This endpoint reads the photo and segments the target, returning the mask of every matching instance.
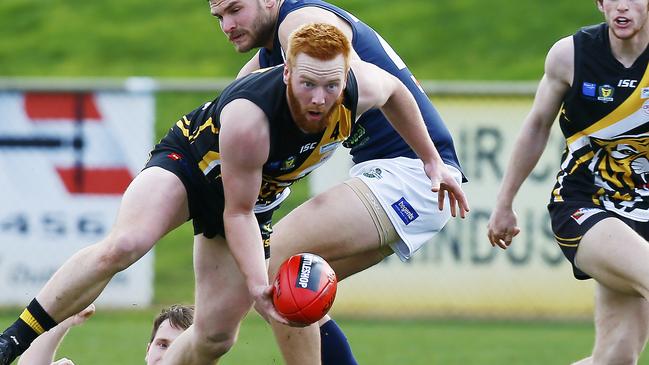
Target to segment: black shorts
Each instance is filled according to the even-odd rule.
[[[202,234],[208,238],[213,238],[217,235],[225,236],[223,220],[224,202],[223,186],[220,181],[209,181],[198,167],[191,154],[184,146],[182,139],[176,136],[172,131],[157,144],[152,151],[144,169],[155,166],[162,168],[175,174],[182,182],[187,192],[190,216],[194,229],[194,234]],[[256,214],[264,247],[266,260],[270,257],[270,236],[272,232],[272,218],[273,210]]]
[[[585,233],[597,223],[606,218],[615,218],[621,220],[644,238],[649,239],[649,222],[645,222],[635,221],[618,215],[605,209],[601,206],[590,202],[566,202],[562,203],[549,203],[548,208],[551,219],[552,228],[555,238],[565,257],[568,259],[572,266],[575,279],[584,280],[592,278],[575,266],[575,257],[580,242]]]

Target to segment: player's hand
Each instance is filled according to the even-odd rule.
[[[272,301],[273,287],[269,285],[267,286],[260,286],[254,287],[251,291],[252,298],[254,301],[254,305],[255,309],[268,323],[271,319],[283,324],[287,325],[289,324],[288,320],[281,316],[276,310]]]
[[[490,242],[493,247],[497,246],[503,249],[507,249],[509,245],[511,245],[513,238],[520,233],[520,228],[517,224],[517,216],[513,209],[496,206],[496,207],[492,213],[487,226],[488,232],[487,234]]]
[[[271,319],[282,324],[294,327],[305,327],[305,324],[290,321],[285,318],[275,309],[272,298],[274,288],[271,286],[259,286],[254,288],[251,292],[252,298],[253,296],[255,310],[269,323]]]
[[[83,323],[87,320],[94,314],[96,309],[93,303],[88,306],[80,312],[68,318],[60,324],[68,328],[79,325]]]
[[[455,179],[446,166],[442,162],[434,164],[432,163],[427,163],[423,166],[426,172],[431,181],[431,191],[438,194],[438,206],[439,210],[443,210],[447,193],[448,195],[451,214],[455,218],[459,209],[461,218],[465,218],[470,209],[467,198],[460,185]]]
[[[83,323],[89,319],[95,313],[96,309],[94,304],[90,304],[90,305],[80,312],[75,315],[71,317],[72,323],[72,325],[79,325]]]

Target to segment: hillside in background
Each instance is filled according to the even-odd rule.
[[[2,0],[0,7],[0,76],[88,76],[99,77],[135,75],[169,77],[232,77],[252,54],[237,55],[221,33],[217,20],[211,17],[206,0],[180,0],[157,2],[138,0],[91,1],[75,0],[45,2],[30,0]],[[335,4],[343,6],[377,30],[397,50],[419,79],[454,80],[530,80],[539,78],[545,54],[554,41],[575,31],[579,26],[600,22],[601,16],[592,1],[538,0],[514,2],[507,0],[407,0],[331,0]]]

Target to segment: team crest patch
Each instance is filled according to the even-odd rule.
[[[364,172],[363,173],[362,175],[369,178],[380,179],[382,178],[382,171],[380,168],[376,167],[374,168],[372,168]]]
[[[598,95],[597,100],[601,101],[605,103],[613,101],[614,88],[612,86],[608,85],[603,85],[598,88]]]
[[[419,217],[418,213],[416,211],[405,198],[402,197],[401,199],[391,205],[392,207],[406,225],[410,224],[413,221]]]
[[[571,218],[578,224],[580,225],[584,223],[587,219],[594,215],[599,213],[604,212],[604,210],[596,208],[580,208],[571,214]]]
[[[290,156],[290,157],[283,161],[282,165],[280,168],[281,171],[289,170],[295,167],[295,164],[296,160],[295,156]]]

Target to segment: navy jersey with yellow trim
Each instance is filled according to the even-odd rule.
[[[224,106],[236,99],[248,99],[259,107],[268,118],[270,129],[270,148],[268,160],[263,167],[263,180],[255,212],[262,212],[273,208],[287,196],[288,192],[286,188],[322,164],[333,155],[334,150],[350,135],[356,116],[358,97],[356,80],[351,70],[348,74],[342,102],[331,114],[328,126],[324,132],[312,134],[304,134],[296,125],[290,113],[286,93],[286,86],[283,80],[283,66],[277,66],[260,70],[234,82],[226,88],[217,99],[198,108],[185,116],[172,128],[172,132],[187,142],[187,148],[200,169],[210,182],[220,182],[219,130],[220,126],[219,116]]]
[[[309,6],[322,8],[330,11],[349,23],[353,32],[352,46],[362,60],[374,64],[398,78],[403,82],[415,99],[422,114],[429,134],[444,162],[461,170],[451,135],[438,113],[414,76],[400,58],[383,38],[370,27],[346,11],[326,2],[319,0],[284,0],[280,9],[272,52],[265,48],[260,49],[259,59],[261,67],[277,66],[285,61],[277,33],[280,25],[287,15],[293,11]],[[377,108],[366,112],[358,119],[351,136],[345,143],[345,147],[351,148],[350,153],[355,163],[373,159],[390,158],[402,156],[416,158],[416,154],[394,129],[385,116]]]
[[[574,201],[586,201],[593,202],[630,219],[645,221],[649,219],[649,49],[645,50],[630,67],[626,67],[617,60],[611,51],[607,24],[601,24],[583,28],[573,35],[574,47],[574,74],[573,85],[564,98],[559,118],[560,126],[566,141],[566,149],[563,154],[561,167],[551,198],[553,202]]]

